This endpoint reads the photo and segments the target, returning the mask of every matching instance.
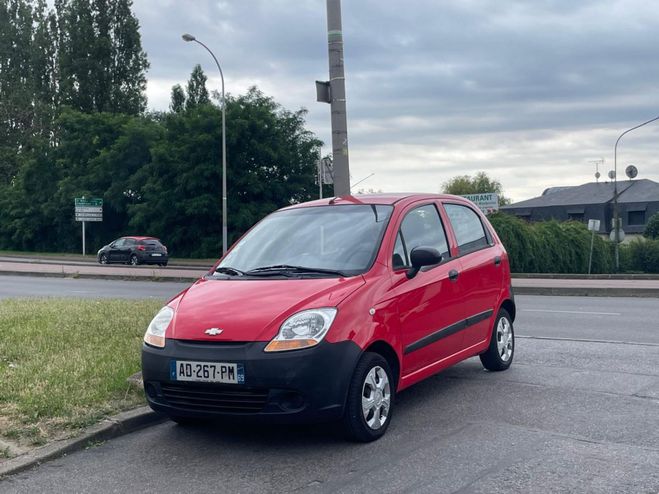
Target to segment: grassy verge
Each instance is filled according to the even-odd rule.
[[[125,379],[139,370],[141,338],[150,320],[162,304],[151,300],[140,301],[55,299],[0,299],[0,435],[24,445],[41,444],[50,440],[68,436],[108,415],[144,403],[141,392],[128,385]]]

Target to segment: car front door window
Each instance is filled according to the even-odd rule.
[[[402,223],[396,239],[392,260],[393,269],[399,269],[410,266],[410,252],[417,247],[430,247],[435,248],[446,260],[449,256],[449,252],[447,238],[440,218],[436,206],[429,204],[414,209],[407,214]]]

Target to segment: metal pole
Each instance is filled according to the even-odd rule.
[[[334,196],[350,195],[350,181],[348,147],[345,82],[343,48],[342,24],[341,19],[341,0],[327,0],[327,17],[330,85],[332,142],[334,178]]]
[[[659,120],[659,116],[657,116],[625,131],[620,135],[616,141],[614,148],[614,233],[615,269],[617,273],[619,270],[619,241],[620,237],[619,232],[620,229],[619,220],[618,193],[617,188],[617,150],[618,144],[622,137],[628,133],[634,130],[644,126],[657,120]]]
[[[222,255],[226,254],[228,246],[227,211],[227,195],[226,172],[227,167],[226,160],[226,111],[225,88],[225,83],[222,69],[217,58],[214,54],[205,44],[198,40],[193,35],[185,34],[182,36],[185,41],[194,41],[199,44],[207,50],[213,58],[221,75],[222,103],[222,146],[221,150],[222,158]]]
[[[323,179],[322,166],[323,168],[322,158],[318,158],[318,172],[319,192],[319,198],[322,199],[323,197]]]
[[[592,230],[591,243],[589,261],[588,273],[589,275],[591,274],[592,262],[594,243],[595,229]]]
[[[85,256],[86,252],[86,248],[85,229],[85,221],[82,221],[82,255]]]

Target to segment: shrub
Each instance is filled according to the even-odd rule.
[[[512,272],[540,273],[587,273],[592,234],[584,224],[576,222],[564,222],[550,221],[530,224],[514,216],[503,213],[495,213],[488,218],[508,251]],[[608,242],[596,235],[594,239],[592,273],[609,273],[613,266],[613,257]]]
[[[659,212],[652,215],[649,219],[647,224],[643,235],[648,238],[654,240],[659,238]]]
[[[630,271],[636,271],[648,273],[659,273],[659,240],[645,240],[638,238],[626,245],[623,245],[620,251],[621,268]],[[623,266],[623,257],[626,263]]]

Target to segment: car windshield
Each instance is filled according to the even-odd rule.
[[[231,275],[250,274],[254,270],[261,273],[291,270],[301,273],[313,274],[313,270],[317,269],[320,275],[337,274],[354,275],[366,272],[373,263],[393,207],[385,205],[337,205],[333,206],[308,207],[275,212],[260,222],[237,244],[219,265],[220,272]]]

